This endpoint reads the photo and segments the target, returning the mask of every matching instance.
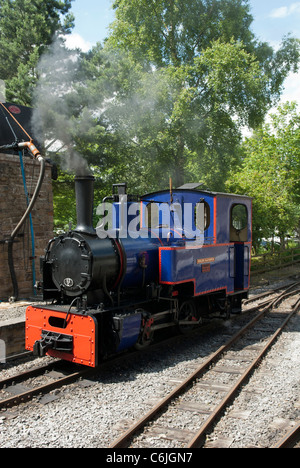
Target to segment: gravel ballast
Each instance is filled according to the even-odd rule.
[[[167,345],[159,351],[143,353],[123,363],[115,364],[109,369],[102,372],[90,382],[75,383],[54,392],[55,400],[43,405],[41,398],[35,398],[32,402],[0,412],[0,448],[21,448],[25,447],[40,448],[106,448],[133,422],[138,419],[170,391],[212,352],[222,343],[224,336],[234,323],[231,319],[221,324],[218,331],[213,330],[189,338],[185,337],[180,345]],[[242,391],[217,424],[213,433],[206,440],[213,445],[219,437],[229,439],[231,448],[262,447],[270,447],[275,440],[275,436],[293,425],[300,417],[299,383],[300,379],[300,318],[298,314],[292,320]],[[171,448],[183,446],[175,441],[168,440],[163,433],[159,435],[144,435],[136,442],[135,447],[162,448]],[[12,363],[1,367],[1,378],[16,373],[25,367],[35,366],[37,361],[20,364],[17,369]],[[0,308],[0,321],[6,320],[8,314],[14,309],[14,313],[23,314],[26,306],[11,307],[10,312]],[[191,425],[197,424],[197,415],[192,413],[189,421],[182,420],[182,428],[190,431]],[[243,419],[229,416],[235,407],[242,409],[248,417]],[[167,420],[166,425],[174,426],[176,417],[183,418],[174,410],[174,421]],[[262,291],[258,287],[255,293]]]

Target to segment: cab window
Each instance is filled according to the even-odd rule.
[[[247,242],[248,238],[248,211],[246,206],[242,204],[237,204],[232,207],[231,211],[230,234],[230,242]]]
[[[209,204],[205,201],[201,200],[200,202],[196,204],[194,211],[194,222],[196,229],[197,229],[203,232],[203,231],[207,230],[210,225],[210,209]]]

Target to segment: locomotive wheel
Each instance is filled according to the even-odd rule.
[[[179,330],[182,334],[186,334],[192,331],[195,327],[195,322],[197,322],[196,312],[196,308],[195,304],[193,300],[187,300],[182,303],[179,310],[179,318],[178,316],[179,321],[178,326]]]
[[[135,349],[140,350],[141,350],[147,347],[152,343],[154,332],[151,328],[154,322],[153,319],[148,319],[150,320],[145,321],[144,328],[137,343],[134,345]]]

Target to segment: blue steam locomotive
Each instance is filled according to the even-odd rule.
[[[93,204],[94,178],[90,176],[75,177],[77,224],[75,229],[58,236],[50,241],[41,262],[42,279],[39,285],[45,301],[52,304],[48,306],[30,306],[26,313],[26,347],[37,355],[48,355],[92,367],[96,366],[103,357],[133,347],[141,348],[150,344],[156,331],[168,327],[177,327],[183,334],[202,323],[204,319],[217,315],[226,318],[241,311],[242,299],[247,297],[250,281],[250,267],[252,236],[252,199],[244,196],[198,190],[198,184],[188,184],[173,190],[172,186],[167,190],[136,197],[127,194],[126,184],[115,185],[111,196],[105,198],[97,210],[100,220],[95,229],[93,225]]]

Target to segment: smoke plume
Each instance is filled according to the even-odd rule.
[[[139,164],[160,168],[159,174],[168,184],[168,174],[172,174],[174,162],[173,154],[178,145],[178,128],[184,119],[192,97],[188,95],[188,90],[181,91],[182,81],[180,76],[170,74],[167,69],[151,67],[147,70],[137,66],[133,67],[130,57],[120,51],[112,50],[98,45],[93,50],[93,55],[84,58],[76,51],[66,49],[61,39],[57,39],[41,59],[38,67],[39,81],[34,97],[34,105],[36,109],[33,120],[35,135],[43,135],[43,141],[47,141],[48,149],[61,155],[61,167],[77,175],[89,174],[87,162],[77,149],[81,146],[87,148],[87,140],[91,145],[91,156],[95,155],[95,148],[104,148],[98,158],[104,168],[110,171],[119,163],[118,155],[124,155],[123,163],[128,156],[128,179]],[[193,128],[194,121],[189,123],[189,132],[198,135],[200,118]],[[135,178],[139,177],[141,171],[136,171]]]
[[[47,52],[41,57],[38,68],[39,81],[34,93],[33,105],[34,109],[32,121],[35,135],[39,135],[41,140],[49,151],[56,152],[60,157],[61,166],[63,170],[74,173],[77,175],[85,175],[90,173],[87,161],[75,149],[76,143],[76,139],[79,135],[80,129],[78,122],[74,117],[78,109],[78,94],[76,89],[76,85],[79,63],[79,56],[75,51],[71,51],[63,47],[62,40],[58,38],[53,43]]]

